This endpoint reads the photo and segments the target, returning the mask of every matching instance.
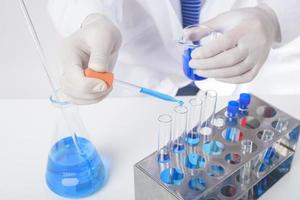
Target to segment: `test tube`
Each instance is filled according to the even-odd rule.
[[[199,98],[193,98],[189,100],[189,110],[188,125],[187,142],[188,144],[192,145],[196,145],[200,142],[200,138],[199,131],[201,123],[202,105],[203,101]]]
[[[248,107],[251,101],[251,94],[247,93],[241,93],[239,97],[239,114],[241,117],[249,115],[248,114]]]
[[[244,164],[245,165],[241,168],[240,173],[240,182],[242,186],[245,186],[249,184],[250,183],[251,175],[251,160]],[[242,141],[241,142],[241,151],[243,155],[246,155],[252,153],[253,147],[253,142],[251,140],[247,139]]]
[[[185,148],[185,141],[187,126],[187,114],[188,110],[187,107],[183,106],[176,106],[174,109],[174,130],[172,136],[173,137],[172,142],[172,149],[174,153],[179,154],[183,152]]]
[[[269,142],[273,139],[274,133],[273,131],[268,129],[264,129],[262,132],[261,139],[264,143],[268,143]]]
[[[215,112],[216,108],[217,96],[217,92],[213,90],[206,90],[204,94],[204,101],[202,122],[203,121],[201,125],[200,133],[203,137],[203,143],[206,143],[210,141],[211,140],[212,132],[212,128],[214,120]]]
[[[283,131],[287,130],[288,125],[288,121],[280,118],[279,119],[273,122],[272,124],[272,126],[274,122],[274,129],[280,133],[285,132]]]
[[[236,101],[229,101],[228,104],[226,114],[226,119],[227,117],[226,121],[227,125],[232,126],[238,125],[237,124],[238,119],[239,103]]]
[[[170,145],[171,137],[172,121],[172,117],[169,115],[165,114],[158,116],[158,142],[157,161],[160,163],[166,163],[170,161]]]

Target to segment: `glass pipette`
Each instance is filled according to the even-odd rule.
[[[138,86],[130,83],[115,79],[114,82],[120,85],[122,85],[127,86],[133,89],[137,89],[140,93],[160,99],[167,101],[179,103],[177,104],[182,105],[185,103],[183,101],[176,99],[176,98],[166,94],[150,89]]]
[[[143,87],[137,85],[113,78],[113,74],[108,72],[97,72],[90,68],[86,68],[84,72],[87,77],[100,79],[106,82],[108,86],[112,86],[113,83],[136,91],[136,92],[157,98],[166,101],[179,103],[177,104],[182,105],[185,103],[183,101],[179,100],[172,96],[159,92],[158,91]]]

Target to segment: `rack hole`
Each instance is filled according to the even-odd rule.
[[[236,195],[237,191],[237,190],[236,186],[232,185],[225,185],[227,186],[223,186],[221,189],[221,192],[223,196],[228,197],[232,197]]]
[[[229,127],[224,130],[223,129],[222,135],[225,140],[229,142],[236,142],[240,141],[244,139],[244,135],[243,132],[240,131],[240,129],[233,127]]]
[[[218,177],[223,176],[225,172],[224,168],[220,165],[214,164],[215,165],[210,165],[208,168],[208,173],[206,173],[210,176],[214,177]]]
[[[241,162],[241,156],[237,153],[230,153],[226,155],[225,158],[225,159],[227,162],[228,163],[233,165],[238,164]]]
[[[244,128],[251,129],[257,129],[260,125],[259,119],[258,121],[256,118],[255,118],[251,116],[246,116],[248,117],[242,117],[239,122],[240,122],[240,126]]]
[[[207,184],[205,179],[200,177],[196,177],[198,178],[192,178],[189,182],[188,184],[190,189],[203,192],[206,188]]]
[[[180,169],[176,168],[165,168],[160,174],[160,178],[163,183],[170,185],[176,185],[176,186],[180,185],[183,179],[184,179],[184,175],[182,171]]]
[[[273,107],[269,106],[260,106],[257,110],[257,114],[264,117],[265,118],[271,118],[275,116],[276,115],[276,111]]]

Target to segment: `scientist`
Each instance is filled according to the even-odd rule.
[[[220,82],[237,84],[250,82],[257,76],[266,61],[271,49],[283,46],[297,37],[300,33],[300,0],[290,0],[286,1],[280,0],[198,0],[49,0],[48,6],[51,17],[58,31],[64,38],[61,55],[63,67],[63,72],[61,83],[64,93],[76,104],[89,104],[99,102],[112,90],[104,81],[84,76],[84,68],[88,67],[98,72],[110,72],[114,70],[115,77],[121,80],[161,91],[173,95],[182,93],[180,88],[184,88],[192,82],[183,75],[181,60],[183,49],[176,42],[181,36],[183,27],[198,23],[203,24],[215,30],[221,31],[223,35],[192,52],[192,59],[190,63],[196,74],[216,80]],[[185,36],[200,38],[203,33],[201,29],[193,29]],[[282,68],[273,68],[269,63],[269,69],[264,71],[269,77],[276,74],[276,70],[282,74]],[[196,84],[204,87],[206,81],[202,81]],[[270,80],[262,76],[264,80]]]

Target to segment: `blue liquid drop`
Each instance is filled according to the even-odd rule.
[[[46,177],[47,184],[50,189],[54,192],[61,196],[75,198],[84,197],[93,194],[103,186],[105,179],[105,170],[102,162],[99,155],[94,147],[87,139],[79,137],[76,138],[80,151],[79,153],[75,145],[72,137],[68,137],[58,141],[52,148],[48,157],[48,163]]]
[[[180,185],[184,177],[184,175],[182,171],[180,169],[176,168],[168,168],[164,170],[163,170],[160,175],[160,178],[163,183],[171,185],[176,185],[176,186]]]

